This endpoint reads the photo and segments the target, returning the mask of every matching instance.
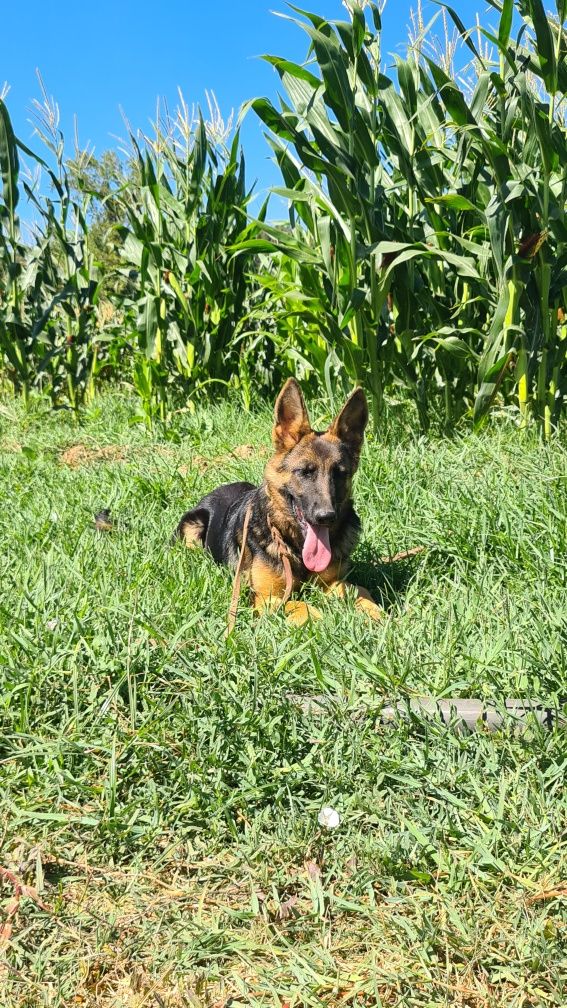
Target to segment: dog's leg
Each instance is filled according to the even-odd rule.
[[[364,612],[374,620],[379,620],[383,617],[384,613],[383,609],[375,603],[370,593],[364,587],[337,580],[325,583],[324,588],[325,593],[343,599],[347,598],[349,592],[355,592],[355,609]]]
[[[314,621],[320,619],[322,614],[317,608],[302,601],[296,600],[292,600],[285,603],[285,610],[286,616],[290,622],[297,626],[301,626],[310,621]]]
[[[267,610],[275,610],[281,605],[285,592],[285,578],[258,557],[252,563],[249,573],[249,582],[253,597],[253,605],[256,612],[260,613]],[[319,619],[321,615],[320,611],[304,602],[300,601],[287,601],[284,610],[288,619],[298,627],[311,620]]]

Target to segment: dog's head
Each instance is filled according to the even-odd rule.
[[[351,482],[358,465],[365,430],[368,420],[368,410],[365,396],[361,388],[357,388],[351,395],[329,428],[323,432],[313,432],[299,385],[294,379],[288,379],[276,401],[273,432],[275,453],[266,470],[266,480],[271,495],[279,500],[280,507],[290,510],[303,538],[303,562],[308,569],[319,572],[325,570],[331,559],[329,536],[351,498]]]

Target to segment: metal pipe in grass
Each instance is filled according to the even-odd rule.
[[[459,698],[440,699],[432,697],[417,697],[395,702],[385,701],[381,707],[359,707],[349,713],[354,722],[373,718],[379,726],[394,727],[401,723],[427,719],[434,723],[443,724],[460,734],[478,731],[516,730],[521,732],[536,724],[548,729],[567,727],[567,701],[563,700],[554,705],[533,699],[507,698],[501,702]],[[324,695],[304,696],[289,693],[286,698],[306,714],[321,716],[329,713],[334,702]]]

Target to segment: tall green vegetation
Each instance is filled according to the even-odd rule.
[[[131,157],[126,168],[110,158],[98,163],[85,151],[67,162],[55,107],[48,104],[42,109],[40,131],[56,170],[15,139],[5,104],[1,102],[0,164],[5,187],[1,235],[0,338],[7,378],[26,396],[31,388],[47,389],[55,405],[65,400],[74,408],[93,396],[100,374],[129,379],[139,394],[143,416],[150,425],[156,415],[165,421],[168,401],[215,381],[225,385],[232,375],[238,379],[240,360],[237,336],[248,309],[247,257],[235,257],[229,249],[253,234],[260,224],[249,219],[243,155],[237,131],[226,147],[219,120],[206,125],[200,111],[195,120],[183,102],[176,118],[157,121],[153,138],[130,135]],[[22,185],[40,221],[33,242],[24,242],[17,213],[20,190],[20,150],[46,172],[52,191],[43,197],[25,180]]]
[[[141,147],[135,137],[131,135],[138,185],[126,187],[121,199],[125,223],[119,229],[123,264],[137,275],[132,301],[140,352],[135,366],[134,383],[144,402],[151,402],[154,389],[164,412],[169,388],[186,391],[212,382],[225,384],[232,373],[239,374],[239,355],[235,336],[247,308],[248,284],[245,257],[234,257],[230,250],[234,243],[245,240],[257,227],[248,219],[247,207],[250,196],[246,189],[244,160],[237,131],[227,148],[219,138],[212,141],[200,112],[194,127],[187,109],[183,108],[175,122],[157,126],[155,139]]]
[[[385,391],[401,385],[414,397],[423,426],[427,425],[433,398],[442,397],[447,430],[467,411],[480,423],[495,399],[518,400],[522,425],[533,412],[548,434],[558,416],[566,391],[564,307],[567,282],[565,79],[565,0],[558,0],[558,23],[546,17],[540,0],[516,5],[522,22],[517,41],[512,40],[513,2],[492,5],[501,13],[497,35],[479,28],[476,42],[451,9],[447,8],[472,56],[466,95],[446,59],[435,62],[427,52],[427,37],[418,38],[405,59],[395,57],[395,74],[385,75],[380,47],[381,16],[378,5],[350,3],[350,20],[331,24],[305,11],[297,21],[309,38],[311,63],[301,66],[279,57],[264,57],[275,66],[285,90],[278,107],[264,98],[251,103],[265,125],[286,185],[277,192],[290,200],[291,239],[271,230],[271,246],[297,262],[297,285],[281,288],[266,280],[279,316],[294,316],[296,341],[303,347],[317,331],[322,335],[329,365],[338,361],[351,380],[367,385],[377,416],[382,410]]]
[[[516,414],[520,428],[534,420],[548,437],[557,423],[567,396],[567,267],[566,0],[556,0],[556,15],[547,15],[541,0],[491,0],[496,25],[468,31],[449,6],[441,11],[460,37],[459,53],[441,53],[431,45],[433,26],[422,26],[391,72],[381,50],[381,16],[378,4],[352,2],[348,19],[331,23],[298,9],[296,23],[308,34],[308,59],[300,65],[278,56],[265,56],[278,72],[284,92],[277,105],[263,97],[248,103],[264,125],[283,179],[275,194],[290,203],[287,223],[266,220],[266,207],[252,219],[238,134],[212,128],[182,105],[176,118],[157,123],[152,138],[131,135],[131,158],[125,169],[109,164],[93,174],[88,159],[67,163],[55,116],[43,134],[54,170],[15,139],[4,103],[0,105],[0,167],[3,183],[0,224],[0,341],[5,373],[17,389],[44,388],[56,403],[66,398],[74,408],[91,395],[104,375],[124,377],[137,388],[146,421],[166,417],[171,403],[200,389],[233,384],[245,402],[292,370],[333,394],[336,384],[362,383],[369,392],[376,420],[399,395],[413,399],[422,430],[439,414],[448,433],[463,419],[481,424],[494,407]],[[18,225],[19,154],[23,151],[47,170],[53,195],[42,199],[24,182],[43,223],[34,243],[23,243]]]
[[[96,344],[94,340],[94,316],[98,301],[99,285],[86,244],[88,203],[79,204],[73,197],[70,179],[64,160],[62,136],[58,129],[56,107],[46,104],[41,135],[55,165],[54,169],[16,140],[4,101],[0,101],[0,171],[3,183],[3,199],[0,203],[0,347],[6,374],[15,389],[27,398],[32,388],[47,388],[54,403],[64,396],[74,409],[93,391],[96,368]],[[21,180],[19,150],[29,155],[46,172],[51,187],[50,196],[40,201],[31,183]],[[40,215],[40,221],[31,244],[23,239],[18,214],[21,187]]]

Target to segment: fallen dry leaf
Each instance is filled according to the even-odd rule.
[[[5,920],[0,930],[0,953],[4,950],[9,943],[13,930],[13,920],[18,911],[22,896],[28,898],[42,909],[49,912],[49,908],[43,901],[34,887],[24,884],[16,874],[10,870],[0,866],[0,877],[13,886],[13,895],[8,901],[4,908]]]
[[[305,867],[308,874],[310,878],[315,879],[319,878],[321,874],[321,870],[319,866],[314,862],[310,860],[305,862]]]
[[[295,895],[291,895],[288,899],[284,901],[280,904],[277,916],[279,920],[283,921],[290,917],[292,914],[293,909],[299,898]]]

